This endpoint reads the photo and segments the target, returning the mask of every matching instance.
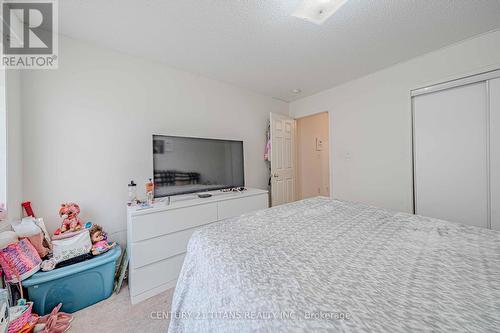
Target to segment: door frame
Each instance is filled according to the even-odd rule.
[[[334,179],[333,172],[334,172],[333,165],[333,150],[334,152],[333,143],[333,112],[329,110],[324,110],[320,111],[316,111],[305,114],[300,116],[290,115],[292,117],[296,120],[307,117],[317,115],[321,113],[328,113],[328,133],[329,161],[329,188],[330,198],[334,198],[334,194],[333,179]],[[298,146],[296,143],[295,147],[296,165],[298,165]],[[298,186],[296,186],[296,192],[295,194],[297,199],[299,197]],[[296,168],[296,173],[295,178],[298,183],[298,168]]]

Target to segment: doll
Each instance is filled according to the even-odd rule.
[[[63,233],[68,231],[73,232],[82,229],[82,222],[78,215],[80,212],[80,208],[78,204],[74,203],[63,203],[60,208],[59,215],[64,218],[61,228],[57,230],[55,234]]]
[[[107,239],[106,235],[103,231],[101,226],[95,224],[93,225],[92,225],[89,231],[92,243],[92,249],[91,251],[93,255],[98,255],[103,253],[114,247],[117,244],[114,242],[108,242]]]

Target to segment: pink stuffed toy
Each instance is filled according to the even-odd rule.
[[[69,231],[73,232],[82,229],[82,220],[78,216],[80,209],[78,204],[74,203],[62,203],[59,211],[59,215],[64,218],[63,222],[60,229],[61,234],[62,233]]]

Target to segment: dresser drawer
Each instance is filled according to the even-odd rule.
[[[165,260],[140,268],[131,270],[130,283],[130,293],[134,296],[145,292],[177,279],[183,264],[185,254],[181,254]]]
[[[186,252],[188,242],[194,231],[198,229],[197,227],[154,238],[138,242],[132,244],[132,249],[133,257],[131,258],[130,265],[131,268],[137,268]]]
[[[188,209],[179,208],[158,212],[150,213],[142,215],[132,216],[131,230],[132,242],[135,242],[187,229],[217,221],[217,203],[210,203],[193,206]]]
[[[219,219],[224,219],[226,218],[238,216],[245,213],[257,210],[268,208],[268,194],[261,194],[263,195],[258,195],[222,201],[218,202],[218,215]]]

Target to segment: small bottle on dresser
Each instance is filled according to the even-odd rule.
[[[152,205],[154,201],[154,184],[151,178],[150,177],[148,181],[145,185],[147,198],[147,203],[148,205]]]
[[[136,185],[132,179],[128,185],[128,200],[127,204],[130,205],[128,206],[136,204],[137,198],[137,194]]]

